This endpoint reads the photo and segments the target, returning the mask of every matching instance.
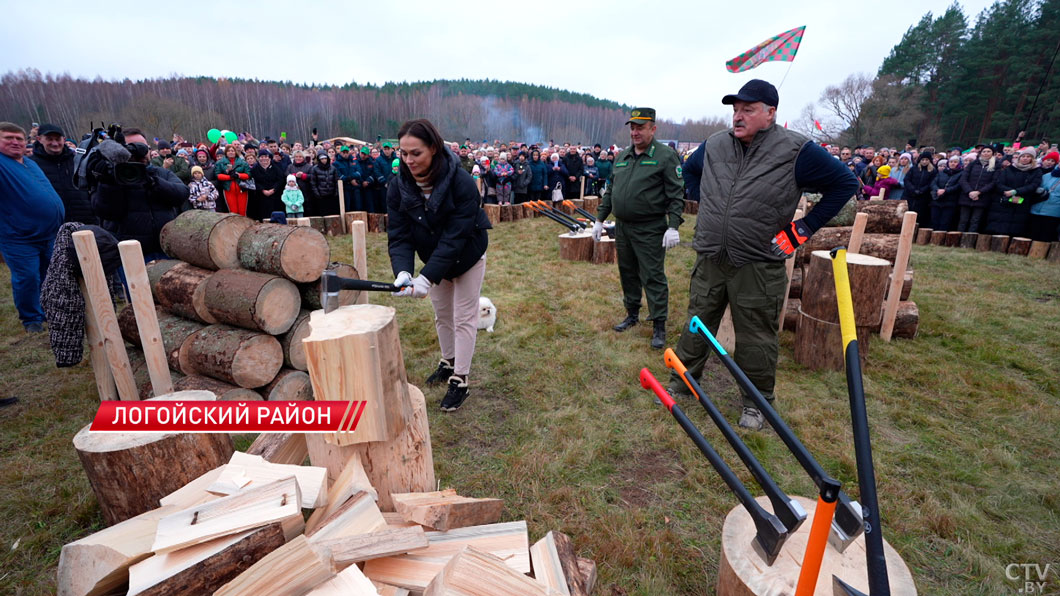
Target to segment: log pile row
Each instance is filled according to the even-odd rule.
[[[917,234],[915,242],[919,245],[930,245],[962,248],[976,250],[982,252],[996,252],[1028,257],[1034,259],[1044,259],[1055,262],[1060,262],[1060,242],[1033,241],[1031,238],[952,231],[941,231],[928,228],[920,228]]]
[[[160,235],[164,251],[175,258],[148,263],[147,271],[167,360],[178,389],[211,391],[226,400],[266,399],[287,400],[312,399],[303,340],[309,333],[309,312],[320,308],[319,281],[325,267],[344,277],[360,277],[353,265],[330,262],[330,250],[326,237],[312,226],[259,223],[237,215],[194,210],[182,214],[164,227]],[[142,345],[133,309],[129,305],[117,317],[123,339],[136,348]],[[138,378],[141,398],[151,394],[145,368],[134,365],[134,376]],[[358,300],[358,292],[340,292],[339,304],[352,304]],[[328,216],[328,225],[341,231],[339,216]],[[133,362],[142,359],[132,350]]]
[[[242,595],[279,594],[347,595],[432,594],[493,594],[542,596],[591,593],[596,579],[596,563],[579,556],[569,536],[553,531],[532,544],[525,520],[504,521],[501,499],[465,497],[452,489],[436,490],[425,397],[418,388],[407,383],[394,309],[375,305],[351,305],[326,313],[314,311],[305,341],[309,375],[320,399],[366,401],[360,423],[353,432],[331,434],[260,434],[246,452],[233,451],[228,435],[122,435],[81,432],[75,442],[89,477],[109,480],[95,493],[105,511],[121,506],[120,513],[106,517],[114,525],[62,547],[58,570],[58,594],[196,594]],[[155,399],[217,399],[209,392],[179,392]]]

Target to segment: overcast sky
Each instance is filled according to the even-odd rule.
[[[661,118],[690,119],[731,114],[719,99],[752,78],[763,78],[780,87],[779,120],[796,120],[806,104],[817,100],[823,89],[858,71],[874,74],[892,47],[925,12],[941,15],[952,0],[877,5],[849,2],[802,2],[763,0],[727,3],[646,1],[468,2],[372,0],[336,3],[259,0],[247,3],[52,1],[3,3],[9,25],[0,38],[0,72],[24,68],[89,78],[158,78],[174,74],[220,76],[341,84],[464,78],[511,80],[568,89],[632,105],[655,107]],[[795,63],[767,64],[740,74],[727,73],[724,62],[774,35],[801,25],[808,26]],[[971,25],[988,0],[964,0],[961,4]]]

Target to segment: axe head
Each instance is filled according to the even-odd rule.
[[[784,544],[791,535],[780,520],[775,515],[763,510],[764,515],[760,517],[752,515],[756,528],[756,535],[752,543],[752,547],[765,561],[770,566],[774,563]]]
[[[833,575],[832,578],[833,596],[869,596],[847,584],[837,576]]]
[[[325,314],[330,312],[338,306],[339,291],[340,291],[338,275],[335,271],[329,270],[324,270],[320,279],[320,302]]]
[[[845,493],[841,493],[836,507],[828,542],[840,553],[844,552],[855,539],[864,532],[864,521],[862,507],[858,501],[850,500]]]

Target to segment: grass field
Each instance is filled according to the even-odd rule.
[[[533,541],[552,528],[571,534],[579,553],[599,564],[598,594],[634,595],[713,594],[717,574],[722,520],[737,501],[671,418],[639,385],[636,374],[643,365],[665,379],[661,353],[648,348],[650,329],[644,324],[621,336],[609,328],[623,316],[616,267],[559,261],[556,237],[563,229],[546,219],[501,224],[492,232],[484,292],[500,309],[495,334],[480,333],[471,377],[472,395],[460,411],[448,415],[436,410],[444,389],[427,389],[436,472],[441,483],[466,495],[504,498],[506,520],[527,519]],[[912,569],[921,595],[1014,595],[1022,585],[1005,577],[1007,564],[1052,564],[1045,593],[1060,593],[1060,494],[1057,474],[1060,451],[1060,264],[965,250],[917,246],[912,261],[917,273],[912,293],[921,313],[920,335],[915,341],[872,342],[865,374],[884,534]],[[100,512],[70,442],[75,432],[92,418],[98,401],[88,364],[56,370],[44,335],[23,335],[12,303],[7,269],[0,270],[0,396],[17,395],[22,403],[0,410],[0,594],[53,594],[60,546],[102,527]],[[791,360],[792,334],[784,332],[778,373],[777,408],[826,468],[855,498],[858,493],[844,375],[806,370]],[[409,379],[423,380],[439,358],[429,302],[375,294],[372,301],[397,307]],[[745,433],[745,439],[786,492],[813,497],[816,490],[773,432]],[[690,221],[682,229],[683,243],[666,258],[671,288],[670,346],[685,320],[688,280],[693,260]],[[731,420],[739,416],[738,395],[717,360],[711,360],[703,384]],[[699,407],[686,410],[757,495],[761,493]],[[373,279],[391,279],[383,235],[369,236],[369,274]],[[333,242],[333,257],[350,260],[350,241]]]

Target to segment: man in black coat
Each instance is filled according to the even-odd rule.
[[[120,184],[112,179],[103,179],[92,192],[91,199],[93,210],[100,218],[102,227],[115,235],[120,240],[139,240],[146,261],[164,257],[159,238],[162,227],[178,215],[178,210],[188,201],[189,189],[175,174],[166,169],[148,164],[148,147],[146,139],[142,132],[134,128],[127,128],[124,133],[126,145],[133,154],[129,161],[143,163],[146,167],[146,182],[129,185]]]
[[[65,138],[62,130],[58,125],[44,124],[39,129],[37,142],[33,145],[33,153],[29,158],[39,166],[64,204],[65,212],[64,223],[74,222],[95,225],[100,222],[92,210],[89,192],[78,189],[73,183],[74,163],[75,153],[65,145]]]
[[[579,190],[580,178],[583,173],[584,165],[581,157],[576,148],[571,147],[564,158],[564,164],[567,170],[568,176],[565,186],[565,195],[567,199],[578,198],[580,194]]]

